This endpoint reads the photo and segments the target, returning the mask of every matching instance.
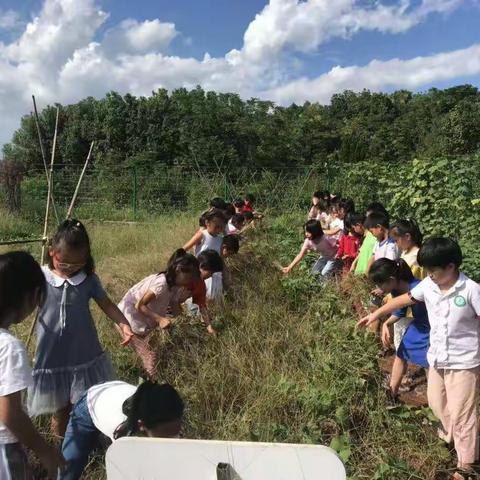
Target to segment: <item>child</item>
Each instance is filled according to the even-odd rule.
[[[339,247],[336,255],[336,259],[341,261],[343,264],[342,272],[347,275],[350,271],[353,263],[358,255],[362,237],[363,236],[359,231],[358,225],[361,221],[363,217],[360,215],[348,214],[345,220],[345,227],[344,234],[340,239]]]
[[[233,205],[235,209],[235,213],[239,214],[243,214],[244,212],[245,202],[243,199],[239,198],[235,200],[234,199]]]
[[[304,228],[305,241],[299,253],[290,264],[289,266],[282,268],[283,273],[288,274],[305,256],[308,252],[312,251],[320,253],[320,257],[312,268],[312,273],[327,276],[333,272],[335,265],[335,257],[336,249],[327,238],[322,229],[320,222],[317,220],[310,220],[305,223]]]
[[[317,207],[318,213],[315,219],[320,221],[321,225],[322,225],[322,229],[326,230],[330,229],[331,221],[332,223],[332,218],[330,214],[328,212],[329,209],[327,203],[322,199],[320,199],[317,204]]]
[[[317,191],[315,191],[312,196],[311,207],[308,214],[308,220],[316,220],[318,216],[320,213],[318,206],[319,201],[323,199],[323,192]]]
[[[99,444],[99,439],[102,434],[112,441],[128,436],[142,436],[160,438],[177,438],[180,433],[184,407],[184,403],[176,390],[169,384],[159,384],[146,381],[137,387],[121,381],[105,382],[91,387],[74,406],[63,443],[62,450],[69,465],[66,470],[57,480],[79,480],[87,464],[89,455]]]
[[[123,346],[129,342],[133,334],[124,316],[108,297],[94,271],[94,261],[91,254],[90,241],[85,228],[78,220],[66,220],[61,224],[52,240],[49,250],[49,265],[42,268],[47,281],[47,294],[45,302],[39,311],[37,325],[37,344],[33,377],[33,385],[29,391],[29,411],[33,416],[53,412],[52,429],[57,436],[63,436],[71,407],[91,385],[113,379],[114,373],[108,355],[102,349],[88,303],[93,298],[103,312],[118,325],[123,337]]]
[[[232,256],[238,253],[240,247],[239,236],[231,234],[223,237],[221,249],[221,257],[226,258]]]
[[[357,258],[351,267],[356,275],[365,274],[373,254],[374,248],[376,243],[376,239],[371,232],[362,225],[364,238]],[[388,218],[388,213],[381,203],[375,202],[367,206],[366,216],[368,217],[371,213],[376,212],[385,214]]]
[[[42,303],[46,293],[45,279],[40,267],[27,252],[11,252],[0,256],[0,475],[1,479],[31,480],[33,477],[24,448],[28,448],[34,452],[47,470],[50,478],[56,478],[59,469],[64,467],[65,461],[57,450],[46,443],[23,408],[22,393],[32,384],[32,373],[24,345],[8,331],[9,327],[22,322]]]
[[[200,267],[201,276],[205,283],[206,289],[206,299],[210,301],[219,301],[223,298],[224,286],[223,284],[224,278],[223,279],[224,263],[220,255],[215,250],[206,250],[199,255],[198,259]]]
[[[157,356],[155,351],[150,347],[149,342],[151,335],[158,327],[165,329],[171,324],[171,320],[166,316],[170,307],[173,315],[177,315],[181,310],[180,305],[188,299],[192,294],[190,290],[193,282],[200,278],[200,274],[198,261],[193,255],[187,254],[183,249],[179,249],[173,255],[168,264],[166,271],[148,276],[132,287],[125,295],[118,305],[128,321],[134,334],[132,345],[142,361],[142,365],[150,378],[154,377],[156,370]]]
[[[390,384],[390,393],[394,399],[397,395],[404,374],[405,374],[408,362],[428,369],[427,352],[429,345],[429,337],[430,327],[424,302],[418,302],[411,307],[413,318],[405,328],[405,332],[396,348],[396,355],[393,366]],[[418,285],[420,281],[414,277],[410,268],[404,260],[395,261],[385,258],[374,261],[369,273],[369,277],[384,294],[391,294],[393,298],[408,292]],[[406,318],[407,308],[397,309],[384,323],[382,330],[382,341],[386,349],[390,343],[390,325],[396,325],[400,320]]]
[[[374,236],[376,238],[376,242],[367,270],[367,274],[374,261],[383,258],[388,258],[392,260],[398,260],[400,256],[400,253],[395,241],[389,235],[389,220],[387,216],[381,213],[373,212],[366,218],[365,226]]]
[[[255,201],[255,198],[253,194],[249,193],[245,195],[243,213],[248,212],[246,211],[253,213],[251,214],[255,214],[255,210],[253,205]]]
[[[410,267],[415,278],[422,280],[426,277],[426,273],[424,272],[423,268],[418,265],[417,256],[423,240],[423,236],[416,221],[412,219],[398,220],[392,227],[390,231],[390,235],[396,242],[397,246],[401,252],[401,257]]]
[[[186,243],[183,249],[187,251],[195,247],[195,256],[198,256],[203,251],[207,249],[212,249],[220,253],[222,241],[222,235],[225,230],[226,222],[224,213],[221,210],[213,209],[205,214],[205,228],[200,228],[191,239],[190,241]]]
[[[221,198],[219,197],[215,197],[209,201],[209,209],[201,214],[200,218],[199,219],[199,226],[203,228],[205,228],[205,216],[214,209],[225,211],[228,207],[227,203]]]
[[[459,470],[469,473],[473,471],[472,465],[477,460],[478,434],[478,405],[480,386],[479,380],[480,368],[480,286],[458,270],[462,262],[462,253],[458,244],[449,238],[435,237],[425,242],[418,254],[418,262],[426,271],[428,276],[409,292],[397,297],[379,309],[359,321],[357,325],[368,325],[387,313],[420,302],[425,302],[431,327],[430,344],[427,356],[429,366],[428,379],[428,395],[429,405],[442,424],[438,435],[449,444],[453,440],[458,459],[457,464]],[[456,479],[465,478],[457,472]]]
[[[228,221],[226,229],[226,234],[236,234],[236,235],[240,234],[245,225],[245,219],[244,214],[236,214]]]
[[[325,230],[324,232],[330,239],[333,244],[338,247],[340,238],[343,234],[344,228],[344,219],[348,211],[348,205],[342,202],[340,202],[332,206],[331,211],[331,219],[329,229]]]

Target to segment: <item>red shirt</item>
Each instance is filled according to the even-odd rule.
[[[253,213],[254,210],[253,207],[250,202],[246,201],[245,202],[243,209],[244,212],[248,211]]]
[[[342,235],[340,239],[339,245],[336,256],[337,258],[341,258],[344,256],[348,256],[344,260],[344,269],[349,269],[358,254],[361,242],[360,238],[355,235]]]
[[[197,305],[201,308],[206,308],[206,285],[204,280],[200,278],[200,279],[193,281],[191,285],[190,284],[190,289],[192,293],[192,299],[193,303]]]

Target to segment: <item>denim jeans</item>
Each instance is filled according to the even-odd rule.
[[[332,274],[336,266],[336,261],[334,260],[329,260],[325,257],[321,256],[312,267],[312,273],[315,274],[325,276]]]
[[[72,410],[62,446],[62,453],[67,463],[67,467],[65,471],[59,475],[58,480],[79,480],[88,462],[89,454],[97,447],[100,435],[100,431],[94,425],[89,412],[87,402],[87,394],[85,393],[74,406]]]

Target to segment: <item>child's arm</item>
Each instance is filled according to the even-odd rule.
[[[341,239],[340,238],[339,246],[337,250],[336,257],[338,259],[342,258],[344,256],[345,248],[345,238],[343,235]]]
[[[373,264],[375,260],[374,256],[372,255],[373,256],[369,259],[366,270],[366,271],[367,276],[369,272],[371,267]]]
[[[58,470],[63,469],[66,465],[64,458],[58,450],[47,443],[39,433],[28,416],[23,409],[22,404],[21,391],[0,397],[0,421],[13,433],[20,443],[33,451],[38,457],[48,472],[49,478],[56,479],[58,475]]]
[[[414,304],[415,302],[410,295],[410,293],[407,293],[394,298],[374,312],[364,317],[357,322],[357,327],[364,327],[368,326],[381,317],[394,311]]]
[[[200,307],[200,312],[203,322],[206,324],[208,333],[213,334],[217,333],[216,332],[212,325],[212,322],[210,314],[207,307]]]
[[[381,336],[382,342],[385,348],[387,348],[391,343],[391,339],[390,326],[399,321],[401,317],[399,317],[395,315],[391,315],[384,323],[382,327],[382,332]]]
[[[154,292],[148,290],[138,302],[135,306],[137,310],[148,318],[158,323],[161,328],[166,328],[171,323],[169,319],[158,314],[151,310],[148,305],[151,301],[155,300],[156,296]]]
[[[334,227],[336,228],[325,230],[324,229],[324,234],[329,236],[333,236],[342,231],[342,228],[338,227]]]
[[[202,229],[199,229],[194,235],[183,247],[184,250],[188,251],[194,247],[195,246],[199,244],[203,236]]]
[[[350,272],[354,272],[356,268],[358,261],[358,255],[354,260],[350,268]]]
[[[95,300],[102,311],[113,321],[117,324],[122,335],[123,339],[122,345],[127,345],[130,341],[133,336],[134,335],[128,322],[123,314],[115,304],[111,301],[109,297],[106,296]]]
[[[283,273],[287,274],[304,258],[307,252],[307,248],[302,247],[302,248],[299,253],[290,264],[289,266],[282,268]]]

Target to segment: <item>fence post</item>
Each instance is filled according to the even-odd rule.
[[[132,177],[133,185],[132,200],[133,220],[136,220],[137,216],[137,168],[135,164],[133,167],[133,173]]]
[[[227,201],[228,190],[227,183],[227,176],[225,172],[224,177],[224,200]]]

